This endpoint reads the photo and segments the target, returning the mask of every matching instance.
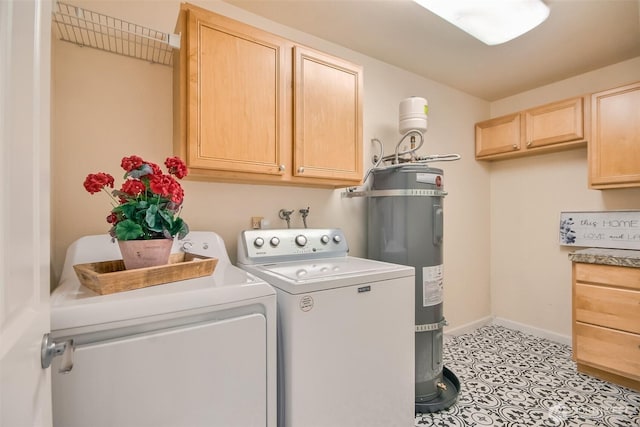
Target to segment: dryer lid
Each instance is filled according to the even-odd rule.
[[[122,323],[135,324],[142,324],[157,316],[185,316],[196,311],[212,311],[254,303],[260,298],[276,296],[274,289],[262,280],[232,265],[229,261],[222,239],[214,232],[193,232],[188,235],[194,253],[220,258],[212,275],[105,295],[99,295],[81,285],[73,268],[75,264],[115,259],[119,258],[118,245],[112,243],[109,235],[87,236],[79,239],[69,247],[60,283],[51,296],[51,329],[55,336],[63,330],[87,330],[114,327]],[[174,244],[174,249],[181,247],[183,240]]]

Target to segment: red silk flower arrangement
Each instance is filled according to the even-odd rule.
[[[144,240],[177,237],[181,239],[189,233],[189,227],[179,215],[184,197],[184,191],[176,179],[181,179],[187,175],[188,171],[183,161],[177,157],[166,158],[165,165],[169,174],[164,174],[158,165],[148,162],[137,156],[133,155],[122,159],[121,166],[125,171],[123,184],[119,190],[108,191],[108,188],[114,188],[114,178],[110,174],[101,172],[87,175],[83,186],[91,195],[104,190],[111,198],[114,206],[107,218],[107,222],[113,225],[108,234],[119,240]]]

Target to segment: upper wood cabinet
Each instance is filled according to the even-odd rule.
[[[182,4],[176,30],[183,34],[184,45],[174,60],[174,152],[186,160],[192,177],[216,181],[337,187],[356,185],[362,180],[362,67],[305,47],[242,23],[188,4]]]
[[[491,160],[536,154],[544,152],[563,150],[586,145],[584,120],[585,114],[585,98],[578,97],[553,103],[481,122],[475,125],[476,159],[481,160]]]
[[[640,82],[633,84],[592,94],[592,138],[589,144],[588,154],[589,162],[589,184],[591,188],[598,189],[633,187],[640,187]]]
[[[362,113],[361,102],[362,86],[361,69],[353,64],[308,48],[298,46],[294,47],[294,106],[294,176],[360,181],[362,177]]]
[[[177,73],[179,89],[174,95],[179,97],[178,110],[185,119],[176,126],[184,132],[176,142],[179,151],[191,169],[206,169],[279,175],[283,173],[280,168],[285,162],[287,140],[286,101],[286,87],[287,83],[286,62],[287,43],[283,39],[261,32],[221,16],[212,17],[209,12],[184,6],[183,15],[179,24],[186,43],[180,54]]]
[[[482,122],[476,124],[475,128],[476,150],[476,159],[490,159],[496,156],[504,156],[505,153],[518,153],[521,147],[522,123],[522,117],[520,113],[507,115]]]

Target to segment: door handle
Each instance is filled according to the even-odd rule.
[[[54,342],[49,333],[43,335],[41,347],[41,365],[44,370],[50,366],[53,359],[58,356],[63,356],[62,364],[58,372],[65,374],[70,372],[73,367],[73,353],[75,349],[74,339],[70,339],[60,342]]]

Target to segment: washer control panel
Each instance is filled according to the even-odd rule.
[[[343,232],[339,229],[303,229],[269,229],[247,230],[240,233],[238,240],[238,262],[244,264],[259,264],[267,262],[281,262],[319,258],[348,256],[348,246]]]

